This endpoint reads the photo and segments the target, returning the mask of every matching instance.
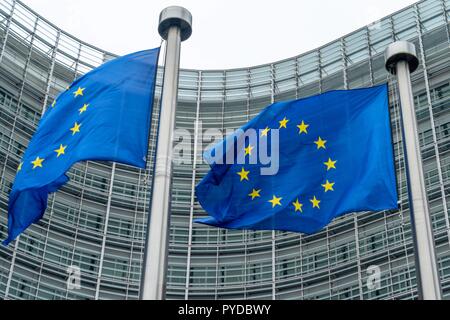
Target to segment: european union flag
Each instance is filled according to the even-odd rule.
[[[342,91],[334,91],[304,99],[273,104],[233,135],[228,137],[204,155],[212,169],[196,188],[197,199],[210,217],[195,222],[229,229],[274,230],[290,231],[312,234],[322,229],[335,218],[351,212],[374,211],[397,208],[397,194],[388,103],[388,89],[387,84],[370,88]],[[270,160],[272,169],[267,168]]]
[[[159,53],[159,48],[131,54],[108,62],[79,78],[49,106],[38,127],[19,166],[15,181],[9,199],[8,223],[9,235],[4,244],[8,244],[33,223],[41,219],[46,209],[48,194],[56,191],[70,179],[65,174],[76,162],[90,160],[113,161],[145,168],[148,146],[148,139]]]

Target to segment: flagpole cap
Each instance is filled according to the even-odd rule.
[[[167,40],[169,29],[174,26],[179,26],[181,33],[181,41],[187,40],[192,34],[192,16],[190,12],[186,9],[180,6],[171,6],[164,9],[160,14],[159,24],[158,31],[161,36],[164,40]]]
[[[406,41],[398,41],[389,45],[386,50],[385,53],[386,68],[390,73],[395,74],[396,70],[396,66],[398,62],[402,61],[406,61],[409,65],[410,71],[412,73],[417,70],[419,64],[419,60],[417,57],[416,49],[414,44],[410,42]]]

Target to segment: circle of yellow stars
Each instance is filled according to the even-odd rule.
[[[271,199],[267,201],[271,206],[272,209],[283,206],[283,197],[273,194]],[[241,184],[247,181],[250,181],[250,170],[247,170],[244,165],[237,174],[239,176]],[[299,135],[308,135],[310,126],[303,119],[297,126]],[[320,136],[314,142],[318,151],[326,150],[328,141]],[[301,202],[298,197],[295,202],[290,203],[291,208],[296,212],[303,213],[305,204]],[[338,161],[329,157],[328,160],[323,163],[327,172],[331,170],[336,170]],[[308,200],[312,209],[320,210],[320,206],[322,202],[315,194],[312,198]],[[334,187],[336,183],[327,179],[321,186],[323,187],[325,193],[331,192],[335,191]],[[263,189],[253,189],[247,196],[253,201],[262,197]],[[290,121],[286,116],[283,119],[279,121],[279,130],[287,129]],[[255,146],[249,145],[244,148],[245,156],[251,156]],[[261,137],[267,137],[272,128],[266,127],[265,129],[261,129]]]
[[[38,156],[31,162],[31,169],[34,170],[44,167],[46,159]],[[67,145],[60,144],[58,148],[54,150],[56,158],[60,158],[66,154]],[[75,122],[73,126],[69,130],[72,136],[74,136],[80,133],[82,127],[82,123]],[[74,99],[84,96],[84,92],[86,88],[78,87],[78,89],[72,92]],[[87,112],[90,106],[89,104],[84,104],[78,111],[80,116]],[[21,172],[25,164],[24,162],[20,162],[16,172]],[[58,103],[56,99],[51,103],[51,108],[56,108]],[[70,86],[65,89],[70,90]],[[248,181],[248,176],[247,179]]]

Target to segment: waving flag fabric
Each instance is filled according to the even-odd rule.
[[[320,231],[335,218],[351,212],[374,211],[397,208],[397,193],[391,136],[387,84],[370,88],[342,91],[334,91],[304,99],[273,104],[246,125],[236,135],[229,137],[206,153],[206,159],[210,162],[211,170],[195,189],[198,200],[209,216],[196,222],[223,228],[235,229],[292,231],[310,234]],[[252,157],[258,156],[258,148],[265,143],[269,150],[278,150],[279,158],[278,171],[265,175],[262,168],[267,166],[259,161],[251,161]],[[253,129],[258,132],[257,143],[250,142],[248,132]],[[274,134],[278,135],[278,141],[270,138]],[[243,135],[244,139],[240,146],[238,142]],[[239,158],[246,160],[239,163]],[[273,149],[275,142],[278,148]]]
[[[158,48],[124,56],[106,63],[78,79],[49,106],[38,127],[19,166],[15,181],[9,198],[8,221],[9,235],[4,244],[8,244],[33,223],[41,219],[46,209],[48,194],[56,191],[69,180],[65,173],[77,162],[91,160],[113,161],[145,168],[148,146],[148,138],[159,52]]]

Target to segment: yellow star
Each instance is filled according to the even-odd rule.
[[[322,139],[323,138],[319,137],[318,141],[313,142],[317,145],[317,149],[319,150],[321,148],[326,149],[326,148],[325,144],[328,142],[326,140],[322,140]]]
[[[59,149],[53,151],[57,153],[57,158],[61,157],[60,156],[65,154],[65,149],[66,151],[67,146],[63,146],[62,143],[59,148]]]
[[[76,135],[75,134],[80,132],[80,129],[82,124],[75,123],[73,128],[69,129],[72,131],[72,135]]]
[[[42,163],[46,160],[44,159],[42,159],[38,157],[37,156],[36,160],[31,162],[33,165],[33,170],[37,168],[38,167],[42,168],[43,167]]]
[[[331,170],[332,169],[336,169],[336,165],[337,161],[330,160],[332,159],[330,157],[328,161],[324,163],[327,167],[327,171]]]
[[[286,117],[281,121],[279,121],[280,125],[279,129],[283,128],[287,128],[287,124],[289,121]]]
[[[17,169],[17,172],[20,172],[21,171],[23,166],[23,162],[20,162],[20,163]]]
[[[83,96],[83,95],[85,88],[78,87],[80,88],[76,89],[78,90],[73,93],[75,98],[79,96]]]
[[[251,193],[247,196],[252,197],[252,201],[253,200],[258,197],[262,197],[260,195],[261,190],[257,190],[253,189],[252,193]]]
[[[241,172],[236,173],[240,176],[240,181],[242,182],[244,180],[250,181],[249,180],[248,176],[250,172],[251,171],[245,171],[245,168],[242,168]]]
[[[334,188],[335,183],[330,183],[327,179],[326,184],[321,185],[324,187],[325,191],[325,193],[329,191],[334,191],[333,186]]]
[[[90,105],[88,104],[84,104],[84,105],[83,107],[79,109],[80,115],[85,112],[86,112],[88,108]]]
[[[319,200],[314,196],[314,198],[310,200],[311,204],[312,202],[313,208],[317,208],[320,209],[320,206],[319,205],[321,201]]]
[[[245,155],[250,155],[250,156],[252,155],[252,151],[254,148],[254,147],[250,145],[246,148],[245,149]]]
[[[298,127],[300,131],[299,130],[299,134],[305,133],[306,134],[308,133],[307,128],[308,130],[309,125],[305,124],[305,123],[303,120],[301,124],[296,127]]]
[[[274,208],[278,205],[279,206],[283,205],[281,203],[282,198],[280,197],[278,198],[274,195],[272,200],[267,201],[270,202],[272,204],[272,208]]]
[[[262,137],[266,136],[266,138],[268,134],[271,129],[268,127],[262,131],[261,137]]]
[[[55,106],[57,101],[55,100],[54,100],[51,106],[53,109]]]
[[[299,212],[297,211],[303,212],[303,209],[302,211],[303,204],[300,203],[298,199],[297,198],[296,202],[293,202],[293,204],[295,208],[295,212]]]

